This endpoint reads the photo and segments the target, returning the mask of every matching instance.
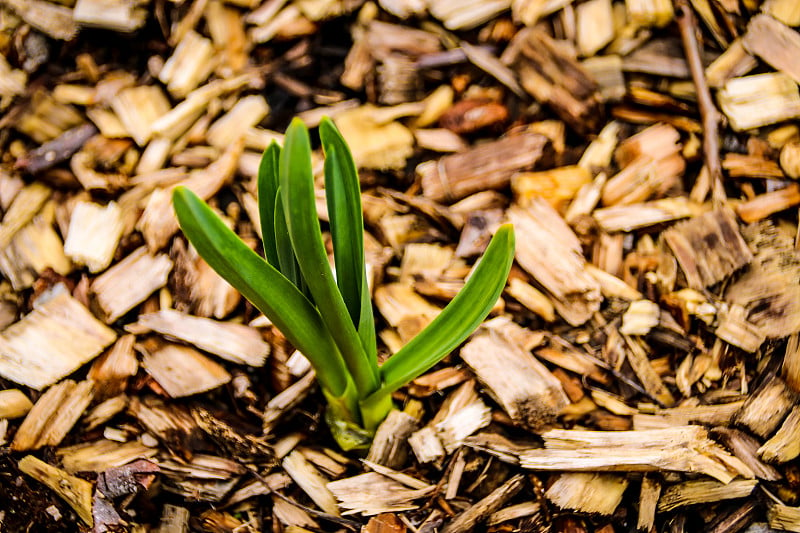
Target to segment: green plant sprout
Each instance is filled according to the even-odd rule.
[[[324,118],[318,128],[325,157],[324,178],[336,276],[330,267],[316,210],[309,133],[302,121],[295,118],[286,131],[283,150],[274,141],[264,152],[258,172],[258,199],[264,258],[249,248],[202,200],[184,186],[175,188],[172,201],[182,230],[206,262],[259,309],[310,362],[329,405],[325,417],[336,440],[344,450],[367,447],[377,427],[393,408],[391,394],[435,365],[477,328],[497,301],[508,277],[514,254],[514,234],[511,225],[501,225],[462,290],[425,329],[382,364],[378,365],[374,317],[365,268],[363,234],[364,230],[359,180],[352,155],[345,141],[331,120]]]

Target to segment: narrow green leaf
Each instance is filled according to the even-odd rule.
[[[371,365],[375,368],[377,374],[377,346],[376,333],[371,295],[367,281],[365,268],[362,277],[361,304],[361,311],[357,331]]]
[[[344,138],[329,117],[323,117],[319,126],[320,137],[326,157],[326,192],[333,195],[327,197],[338,285],[355,324],[369,359],[377,366],[377,353],[374,317],[371,297],[367,283],[363,236],[364,224],[359,182],[357,169],[350,150]],[[342,277],[341,271],[350,274],[347,278]],[[328,162],[330,158],[332,166],[329,173]],[[357,306],[357,314],[352,310]]]
[[[463,288],[456,296],[428,326],[381,366],[382,387],[363,403],[375,402],[379,396],[390,394],[432,367],[470,335],[485,318],[498,299],[505,285],[514,257],[514,235],[512,225],[506,224],[497,231],[482,258]]]
[[[352,386],[342,358],[333,339],[327,330],[318,311],[290,281],[240,240],[199,197],[185,187],[177,187],[173,193],[173,205],[183,232],[208,264],[266,315],[294,346],[306,356],[315,368],[319,382],[333,397],[341,397]]]
[[[361,287],[364,265],[363,236],[363,226],[358,178],[348,174],[337,147],[329,145],[325,150],[325,188],[336,272],[337,284],[353,323],[358,325],[361,309]]]
[[[274,208],[274,242],[278,259],[277,263],[279,271],[301,291],[308,297],[305,293],[305,286],[302,276],[291,242],[286,221],[281,192],[279,187],[275,196],[276,202]]]
[[[363,219],[359,185],[357,175],[348,175],[348,165],[344,161],[349,155],[342,155],[336,145],[329,145],[326,150],[325,170],[326,186],[326,194],[336,270],[337,285],[369,359],[373,365],[377,366],[377,355],[374,319],[370,294],[366,281],[363,238]]]
[[[337,283],[354,324],[358,324],[361,310],[361,286],[364,266],[363,223],[360,190],[357,172],[348,148],[330,119],[324,118],[319,125],[320,136],[325,154],[325,177],[326,195],[337,276]]]
[[[281,192],[290,238],[304,279],[326,325],[328,330],[335,340],[359,393],[362,398],[378,388],[378,368],[369,361],[333,276],[324,246],[316,210],[309,133],[301,120],[294,119],[286,132],[284,146],[279,163],[279,172]]]
[[[278,163],[281,150],[277,142],[273,141],[263,153],[259,166],[257,184],[258,202],[262,239],[266,259],[269,263],[277,268],[279,264],[275,240],[275,208],[279,185],[278,172]]]

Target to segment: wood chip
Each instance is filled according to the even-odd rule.
[[[433,200],[450,202],[461,199],[473,193],[487,189],[501,189],[507,187],[513,175],[519,171],[532,169],[542,158],[547,144],[547,138],[534,132],[507,137],[460,153],[445,156],[437,161],[426,162],[417,167],[417,172],[420,176],[424,195]]]
[[[636,528],[640,531],[649,531],[653,528],[654,524],[657,507],[662,487],[660,482],[652,476],[647,475],[642,478],[639,500],[640,502]]]
[[[781,504],[773,504],[768,507],[767,515],[769,527],[782,531],[791,531],[796,532],[800,531],[800,507],[792,507]]]
[[[800,409],[796,405],[790,412],[777,432],[759,448],[758,453],[764,461],[771,463],[784,463],[800,456]]]
[[[253,95],[240,99],[229,111],[210,126],[207,135],[209,144],[218,148],[223,149],[236,141],[238,137],[242,135],[242,131],[255,126],[269,113],[269,106],[263,96]]]
[[[743,498],[749,495],[757,486],[758,480],[735,480],[726,484],[718,481],[699,480],[695,481],[689,481],[666,488],[659,499],[658,512],[668,512],[687,505],[716,502],[724,500]]]
[[[106,398],[120,393],[125,389],[128,379],[136,375],[139,365],[134,349],[135,338],[132,334],[119,337],[112,347],[96,359],[89,370],[87,377],[96,383],[97,397]]]
[[[500,59],[518,70],[522,87],[535,99],[551,107],[556,114],[581,135],[600,130],[602,114],[597,84],[576,60],[568,54],[549,36],[541,30],[529,28],[519,31]]]
[[[743,234],[750,247],[756,251],[749,268],[726,289],[725,298],[731,304],[737,304],[746,310],[746,320],[758,328],[759,332],[769,338],[779,338],[788,336],[800,330],[800,317],[796,314],[800,291],[794,281],[800,279],[800,255],[794,247],[792,238],[770,223],[754,224],[743,230]]]
[[[629,483],[624,477],[610,474],[568,473],[559,476],[546,492],[546,497],[551,501],[563,509],[570,509],[585,513],[597,513],[603,515],[612,515],[621,502],[623,494],[627,488]]]
[[[71,380],[65,380],[48,389],[39,399],[30,411],[20,426],[11,445],[12,449],[16,451],[23,451],[36,449],[46,446],[57,446],[69,432],[93,399],[93,382],[87,380],[77,383]]]
[[[176,185],[185,186],[204,200],[209,198],[213,195],[232,178],[237,168],[238,159],[243,152],[243,142],[241,139],[228,146],[219,158],[205,168],[194,171],[186,179],[167,188],[158,188],[150,195],[143,213],[136,226],[143,234],[150,250],[154,252],[163,248],[179,228],[178,222],[172,206],[172,191]]]
[[[516,259],[548,292],[558,313],[571,325],[580,325],[587,321],[599,307],[602,300],[599,283],[585,272],[585,262],[580,251],[580,245],[575,235],[558,214],[545,201],[534,199],[528,207],[524,208],[515,206],[508,210],[507,215],[519,233],[525,234],[526,238],[517,244]],[[553,242],[561,243],[559,247],[552,247]]]
[[[782,477],[776,468],[763,462],[758,456],[757,452],[761,445],[759,441],[748,433],[742,430],[726,428],[716,428],[712,431],[715,437],[719,442],[727,447],[733,454],[750,468],[754,472],[756,477],[768,481],[777,481]]]
[[[139,86],[125,89],[119,92],[111,102],[112,108],[130,135],[139,146],[144,146],[148,142],[154,131],[153,127],[155,122],[166,114],[170,109],[170,105],[162,90],[156,86]]]
[[[470,507],[458,516],[443,529],[443,533],[465,533],[472,530],[478,524],[486,520],[493,513],[497,511],[501,508],[523,488],[525,480],[523,476],[518,474],[508,480],[493,491],[487,496]]]
[[[52,191],[44,185],[36,183],[26,187],[15,196],[12,204],[6,211],[0,224],[0,248],[5,248],[10,244],[17,233],[30,222],[43,206],[50,196]]]
[[[284,469],[292,478],[295,482],[311,499],[318,507],[330,515],[339,516],[339,511],[334,494],[328,487],[329,483],[315,467],[310,463],[297,451],[293,451],[283,459],[282,465]]]
[[[123,233],[122,216],[121,210],[115,202],[111,202],[104,207],[91,202],[79,202],[73,210],[68,233],[64,245],[64,252],[76,263],[86,265],[91,273],[96,273],[105,270],[112,262],[120,239]]]
[[[68,375],[96,356],[116,338],[116,334],[92,316],[86,308],[67,294],[61,293],[37,307],[20,321],[5,329],[0,337],[0,375],[15,382],[40,390]]]
[[[624,206],[616,206],[598,209],[594,211],[593,216],[604,231],[611,232],[623,231],[628,232],[688,217],[698,213],[699,206],[693,204],[685,198],[678,197]]]
[[[483,330],[473,336],[469,342],[461,349],[460,356],[472,369],[480,381],[487,387],[489,392],[514,421],[535,430],[553,422],[561,410],[568,402],[560,383],[536,358],[509,340],[490,330]]]
[[[774,377],[763,383],[747,400],[735,417],[735,422],[747,428],[758,436],[766,437],[772,433],[792,408],[797,398],[796,394],[788,388],[782,379]]]
[[[394,119],[393,114],[386,114],[385,110],[381,110],[370,105],[366,105],[350,110],[346,110],[334,116],[334,121],[351,148],[355,162],[360,168],[387,169],[397,169],[403,167],[408,157],[412,156],[414,137],[410,130]]]
[[[144,368],[158,383],[170,397],[175,398],[184,397],[214,389],[229,382],[231,378],[230,374],[221,366],[190,347],[166,343],[152,349],[145,349],[142,363]]]
[[[752,18],[747,27],[747,32],[743,38],[743,46],[752,54],[758,56],[777,70],[789,76],[800,84],[800,69],[793,60],[800,51],[800,34],[784,24],[766,14],[761,14]]]
[[[365,516],[370,516],[388,512],[396,512],[415,509],[419,507],[412,501],[425,497],[435,491],[435,486],[423,484],[421,488],[417,486],[410,488],[402,483],[388,478],[376,472],[369,472],[360,475],[331,482],[327,486],[339,502],[344,514],[352,514],[359,513]]]
[[[172,54],[164,64],[158,75],[159,80],[166,85],[170,94],[177,98],[184,98],[206,80],[216,66],[218,56],[215,55],[215,49],[212,41],[193,31],[189,31],[182,38]]]
[[[259,332],[251,327],[183,314],[173,310],[166,309],[158,312],[141,315],[138,321],[125,327],[128,331],[138,334],[155,331],[169,337],[184,341],[234,363],[258,367],[263,366],[269,351],[269,345],[263,341]]]
[[[164,286],[167,281],[167,277],[173,266],[172,261],[164,254],[152,255],[147,252],[146,247],[141,247],[136,250],[95,279],[91,286],[91,291],[106,323],[112,323],[143,301],[156,290]]]
[[[99,27],[131,34],[146,23],[147,12],[138,5],[129,3],[122,0],[77,0],[73,13],[73,17],[76,22],[83,26]]]
[[[0,392],[0,419],[11,419],[23,417],[29,412],[33,405],[30,399],[19,389],[5,389]]]
[[[706,430],[699,426],[681,426],[666,429],[635,431],[610,431],[551,430],[541,435],[545,442],[545,449],[528,449],[519,453],[520,466],[534,470],[591,471],[645,471],[664,470],[700,472],[715,478],[724,483],[729,483],[738,475],[748,478],[753,478],[753,472],[745,465],[731,456],[709,438]]]
[[[12,10],[30,25],[38,30],[55,39],[66,41],[72,40],[78,34],[78,27],[75,20],[73,10],[65,6],[58,5],[42,0],[2,0],[2,4]]]
[[[136,440],[123,443],[116,442],[105,439],[101,439],[96,441],[78,444],[72,446],[60,447],[56,452],[66,472],[72,474],[78,472],[101,472],[113,467],[119,467],[141,458],[152,458],[158,453],[158,449],[145,446]]]
[[[40,460],[31,454],[22,458],[18,464],[20,471],[49,487],[73,508],[83,522],[91,527],[93,523],[92,511],[93,507],[92,502],[93,489],[91,482],[73,476]]]
[[[780,73],[768,73],[734,78],[728,81],[718,93],[717,97],[721,110],[727,117],[735,130],[740,131],[760,127],[795,118],[800,117],[800,92],[795,82],[787,75]]]
[[[739,231],[731,209],[720,209],[699,216],[688,221],[677,224],[664,233],[664,238],[676,257],[686,277],[689,287],[700,289],[716,284],[747,264],[752,260],[753,256]]]
[[[419,428],[419,421],[412,416],[402,411],[392,410],[378,428],[367,456],[367,460],[390,468],[400,468],[405,464],[408,453],[408,437]]]

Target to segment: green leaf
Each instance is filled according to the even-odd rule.
[[[336,343],[359,393],[362,398],[378,388],[378,369],[369,360],[334,279],[323,243],[316,210],[310,144],[307,128],[300,119],[294,119],[286,132],[284,146],[279,163],[279,173],[281,192],[291,242],[304,279],[326,326]]]
[[[358,324],[361,310],[361,286],[364,266],[363,225],[360,191],[357,173],[346,145],[331,121],[323,119],[319,127],[322,144],[325,154],[325,174],[326,198],[330,222],[338,286],[354,324]]]
[[[279,186],[278,171],[278,163],[281,150],[277,143],[273,140],[262,156],[259,166],[257,184],[258,202],[262,239],[266,260],[277,269],[279,260],[275,241],[275,209]]]
[[[479,326],[497,301],[505,285],[514,257],[514,235],[512,226],[507,224],[500,227],[490,243],[485,253],[462,289],[456,296],[428,326],[380,367],[382,387],[362,403],[368,406],[378,400],[380,396],[388,395],[414,379],[433,366],[457,346]]]
[[[301,291],[307,296],[303,279],[291,242],[286,221],[281,192],[279,186],[275,198],[276,202],[274,208],[274,243],[278,259],[277,264],[279,271]],[[313,302],[313,299],[309,298]]]
[[[182,230],[206,262],[268,317],[293,345],[307,357],[316,370],[319,383],[334,397],[346,395],[352,384],[342,358],[318,311],[290,281],[251,249],[232,231],[225,225],[206,203],[185,187],[176,187],[173,193],[173,204]]]
[[[361,219],[361,208],[360,195],[356,177],[355,191],[352,187],[352,177],[347,175],[340,161],[340,157],[335,147],[329,147],[326,151],[324,168],[325,172],[326,196],[336,270],[337,285],[353,323],[358,325],[361,308],[361,287],[364,265],[363,238],[363,223]]]
[[[345,141],[330,119],[323,116],[319,129],[323,148],[325,152],[325,173],[326,195],[331,231],[338,286],[353,323],[355,324],[365,350],[372,364],[377,366],[377,357],[374,319],[371,299],[366,281],[363,232],[364,228],[359,180],[355,164],[350,151]]]

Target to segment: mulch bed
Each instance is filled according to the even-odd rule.
[[[798,220],[800,161],[800,10],[794,0],[463,1],[361,0],[0,0],[0,531],[300,532],[305,531],[429,532],[800,531],[800,263]],[[328,433],[323,400],[307,363],[263,316],[209,269],[180,233],[169,199],[172,187],[186,184],[218,210],[242,238],[260,252],[255,182],[260,154],[299,115],[313,129],[325,115],[332,117],[352,148],[362,181],[367,256],[384,359],[414,337],[458,291],[498,225],[509,220],[516,227],[517,257],[506,289],[484,326],[443,362],[394,395],[398,410],[382,425],[368,453],[342,452]],[[320,220],[328,224],[320,189]]]

